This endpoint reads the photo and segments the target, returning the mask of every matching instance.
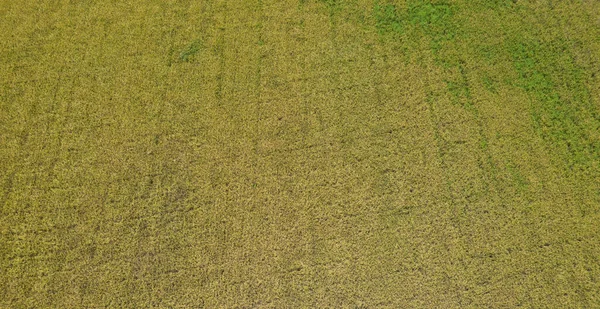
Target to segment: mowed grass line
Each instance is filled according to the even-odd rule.
[[[0,307],[163,307],[238,308],[325,307],[372,308],[421,307],[592,307],[599,302],[598,224],[600,200],[598,154],[598,36],[597,3],[495,0],[234,1],[105,3],[0,2],[0,120]]]

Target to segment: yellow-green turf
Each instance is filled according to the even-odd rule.
[[[0,1],[0,308],[600,308],[600,2],[593,0],[392,0],[105,1]]]

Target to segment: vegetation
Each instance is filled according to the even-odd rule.
[[[600,129],[600,1],[458,0],[139,1],[21,2],[0,0],[0,245],[0,308],[398,308],[595,307],[600,301]]]

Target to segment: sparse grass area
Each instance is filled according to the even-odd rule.
[[[0,239],[0,308],[540,308],[596,308],[600,302],[600,136],[600,3],[596,1],[430,0],[167,1],[113,2],[0,1]]]

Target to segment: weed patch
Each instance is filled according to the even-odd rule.
[[[402,33],[404,28],[403,21],[395,5],[391,4],[387,4],[383,5],[377,3],[374,8],[374,14],[376,22],[376,27],[378,31],[381,35],[388,33]]]
[[[201,50],[202,46],[202,41],[200,40],[196,40],[190,44],[181,52],[179,56],[179,60],[183,62],[187,62],[189,61]]]
[[[435,4],[428,1],[416,1],[412,2],[408,10],[408,17],[411,22],[427,29],[431,29],[433,27],[439,27],[443,28],[444,24],[452,14],[452,11],[450,5],[443,3]]]
[[[517,85],[529,93],[533,100],[532,107],[532,117],[535,128],[539,135],[551,145],[561,152],[564,159],[570,168],[589,165],[592,161],[598,161],[600,146],[586,132],[583,124],[586,117],[597,118],[595,108],[585,101],[585,96],[567,98],[562,96],[558,83],[569,81],[569,88],[583,92],[588,92],[581,79],[579,70],[571,63],[559,61],[560,57],[555,51],[557,46],[560,51],[567,49],[560,46],[543,44],[538,41],[523,41],[513,43],[509,48],[519,77]],[[555,42],[554,44],[560,45],[563,43]],[[591,119],[594,123],[598,119]]]

